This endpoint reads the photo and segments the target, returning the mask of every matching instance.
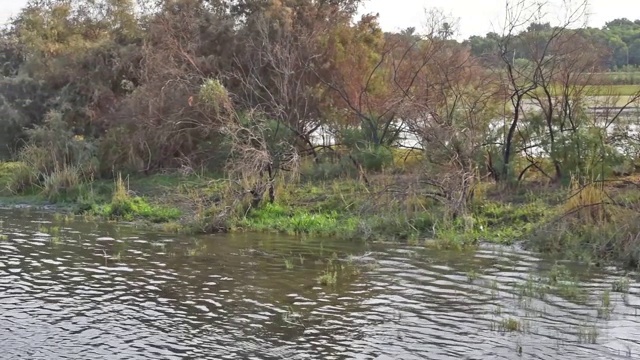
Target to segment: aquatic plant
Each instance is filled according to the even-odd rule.
[[[597,326],[584,324],[579,326],[577,334],[578,342],[583,343],[596,344],[599,335],[598,331]]]
[[[610,291],[608,290],[604,290],[601,296],[601,305],[606,308],[610,308],[611,304],[610,295]]]
[[[612,284],[612,291],[615,292],[624,293],[628,293],[630,288],[630,285],[629,278],[625,276],[625,277],[620,278],[615,280]]]
[[[60,244],[61,240],[61,238],[57,235],[55,235],[50,238],[50,240],[51,244],[56,245]]]
[[[558,295],[568,300],[583,302],[587,300],[587,292],[580,285],[578,281],[573,280],[571,281],[564,281],[557,284],[557,289]]]
[[[475,270],[473,269],[469,270],[466,275],[468,276],[467,277],[468,282],[472,282],[478,278],[479,276]]]
[[[294,264],[292,260],[287,258],[284,259],[285,268],[288,270],[292,270],[294,268]]]
[[[525,282],[521,284],[516,284],[520,298],[535,298],[544,299],[549,290],[549,286],[543,282],[540,278],[536,277],[532,274],[530,274]]]
[[[324,270],[323,274],[322,274],[316,278],[317,282],[321,285],[328,286],[335,286],[337,283],[337,279],[338,275],[337,271],[328,269]]]
[[[512,317],[508,317],[500,320],[499,322],[495,323],[492,322],[491,326],[493,331],[510,332],[524,332],[525,328],[525,324],[522,321]]]

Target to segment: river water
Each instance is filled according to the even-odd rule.
[[[516,248],[484,248],[466,253],[437,251],[426,246],[372,245],[266,235],[228,235],[195,237],[164,235],[129,226],[64,219],[33,209],[0,209],[0,359],[519,359],[597,359],[640,358],[640,291],[634,274],[625,275],[617,271],[543,259]],[[544,293],[542,286],[560,269],[565,276],[559,285]],[[568,281],[574,275],[579,276],[579,282]]]

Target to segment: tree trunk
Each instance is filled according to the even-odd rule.
[[[513,139],[518,124],[520,112],[521,95],[518,94],[515,103],[514,110],[514,114],[511,125],[509,129],[505,143],[504,155],[502,172],[501,176],[502,180],[508,179],[508,175],[510,162],[511,158],[511,151]]]

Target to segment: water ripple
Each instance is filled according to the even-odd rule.
[[[588,269],[578,264],[566,264],[581,281],[561,289],[544,287],[554,264],[516,247],[504,248],[486,246],[473,253],[435,252],[429,248],[333,243],[329,241],[253,235],[201,237],[197,238],[164,236],[129,227],[79,222],[61,224],[50,214],[29,209],[0,210],[0,232],[8,237],[0,241],[0,358],[33,359],[381,359],[593,359],[640,358],[640,288],[631,274],[628,292],[612,292],[612,284],[624,275],[614,269]],[[328,271],[336,271],[336,285],[319,286],[317,278]],[[610,307],[603,311],[605,293]]]

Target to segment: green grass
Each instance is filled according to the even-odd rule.
[[[592,82],[599,84],[610,84],[614,85],[633,84],[637,85],[640,84],[640,72],[636,71],[636,68],[631,71],[614,71],[606,72],[592,73]]]
[[[162,223],[181,218],[181,214],[180,210],[173,208],[151,205],[144,199],[140,197],[133,197],[125,201],[119,201],[104,205],[96,205],[92,210],[94,214],[111,219],[130,221],[138,219],[144,219],[156,223]]]
[[[600,96],[607,95],[630,96],[634,95],[640,91],[640,85],[589,85],[585,89],[589,95],[596,95]]]
[[[267,204],[262,207],[253,211],[245,218],[238,222],[238,226],[248,230],[261,231],[276,231],[291,234],[310,234],[327,236],[348,233],[352,233],[356,227],[356,223],[354,218],[350,218],[340,217],[336,211],[325,213],[314,213],[300,209],[287,208],[281,205],[275,204]]]
[[[522,327],[521,322],[516,319],[512,318],[506,318],[508,319],[504,319],[501,323],[501,327],[505,330],[510,332],[519,331],[523,328]]]

